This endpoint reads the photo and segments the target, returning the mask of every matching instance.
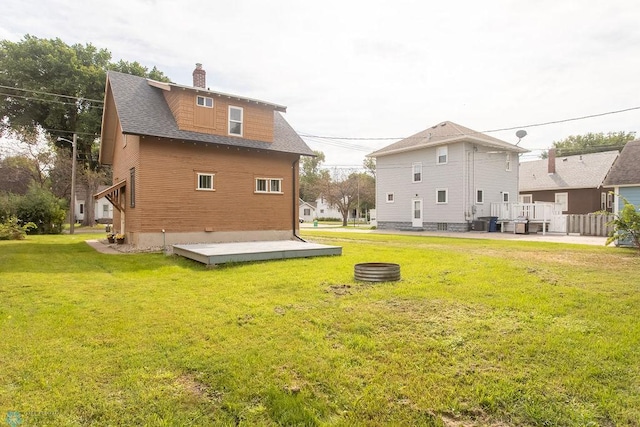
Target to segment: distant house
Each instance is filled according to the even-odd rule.
[[[579,155],[557,157],[555,149],[550,149],[548,158],[546,159],[521,163],[519,177],[519,198],[522,203],[553,202],[562,205],[562,214],[585,214],[603,210],[611,211],[613,199],[609,197],[603,185],[606,177],[618,156],[618,151],[611,151]]]
[[[316,207],[314,203],[310,203],[300,199],[299,202],[299,213],[300,219],[306,222],[312,222],[316,217]]]
[[[605,180],[604,185],[608,190],[612,190],[614,194],[614,204],[613,212],[618,213],[623,205],[622,197],[637,207],[640,207],[640,140],[636,140],[627,143],[621,152],[618,159],[613,166]]]
[[[528,150],[451,122],[445,121],[407,138],[367,155],[376,159],[376,205],[377,227],[381,229],[399,229],[406,228],[431,230],[468,231],[475,218],[491,216],[491,203],[512,203],[517,201],[519,160],[518,155]]]
[[[85,217],[88,203],[94,202],[94,218],[96,223],[111,224],[113,217],[113,206],[104,196],[97,200],[92,197],[87,197],[86,192],[83,190],[76,191],[75,204],[75,216],[77,222],[82,222]],[[109,186],[103,185],[98,188],[99,192],[105,190]]]
[[[96,200],[105,196],[114,206],[114,230],[126,234],[128,243],[141,247],[154,247],[180,243],[202,243],[286,240],[296,237],[298,228],[299,160],[302,155],[314,156],[313,152],[283,118],[286,106],[207,89],[205,72],[198,63],[193,73],[194,86],[160,82],[117,72],[109,72],[107,78],[100,150],[100,163],[113,166],[113,185],[95,195]]]
[[[333,205],[329,204],[327,200],[323,197],[319,197],[316,201],[316,218],[329,219],[342,220],[343,216],[341,212]]]

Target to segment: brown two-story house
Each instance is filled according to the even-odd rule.
[[[117,72],[109,72],[107,77],[100,150],[100,162],[113,167],[113,185],[95,196],[108,198],[114,205],[114,230],[125,235],[128,243],[138,247],[156,247],[179,243],[285,240],[295,237],[298,224],[298,168],[301,155],[313,156],[313,152],[282,117],[285,106],[206,89],[205,71],[197,63],[193,87],[160,82]]]

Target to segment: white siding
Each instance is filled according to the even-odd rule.
[[[501,202],[504,191],[509,193],[511,202],[517,202],[518,192],[518,170],[519,166],[517,153],[511,153],[511,169],[507,171],[507,152],[461,142],[448,145],[448,160],[446,164],[437,164],[437,147],[379,157],[376,161],[376,198],[377,218],[379,222],[411,222],[411,200],[417,198],[423,199],[424,223],[462,223],[481,216],[490,216],[490,203]],[[417,162],[422,162],[422,182],[412,183],[413,165]],[[446,188],[448,192],[448,204],[436,204],[436,192],[437,188]],[[475,204],[476,189],[483,189],[484,203]],[[387,193],[394,193],[394,203],[386,203]]]

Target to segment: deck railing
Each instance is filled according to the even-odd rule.
[[[535,203],[491,203],[491,216],[498,217],[499,220],[513,220],[519,218],[525,218],[531,221],[550,221],[553,215],[557,215],[561,214],[561,205],[549,202],[537,202]]]

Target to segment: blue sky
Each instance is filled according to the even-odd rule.
[[[214,90],[260,99],[287,106],[286,120],[301,134],[355,138],[404,138],[447,119],[478,131],[521,127],[529,133],[519,145],[534,151],[522,160],[532,159],[560,138],[589,132],[638,131],[640,137],[640,109],[593,118],[540,126],[529,125],[640,107],[639,2],[618,0],[606,1],[446,1],[278,1],[130,0],[126,1],[4,0],[0,17],[0,38],[18,41],[27,33],[42,38],[60,38],[67,43],[88,43],[110,50],[115,60],[137,61],[150,68],[156,66],[177,83],[190,85],[195,62],[202,63],[207,72],[207,85]],[[396,140],[378,140],[305,138],[312,149],[325,152],[327,166],[353,167],[361,165],[365,155]],[[514,129],[490,134],[511,143],[517,143]]]

